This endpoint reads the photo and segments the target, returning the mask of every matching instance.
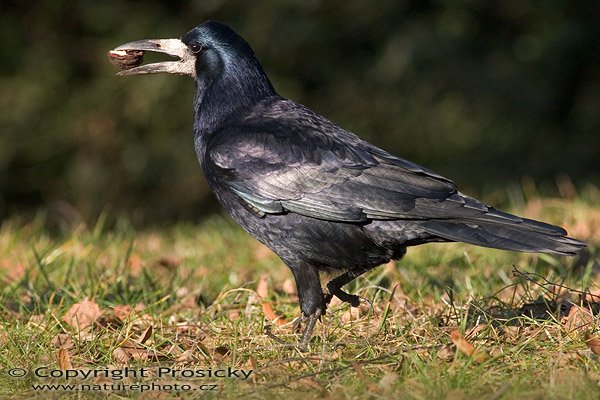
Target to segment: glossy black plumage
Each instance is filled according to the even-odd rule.
[[[477,245],[509,250],[573,255],[585,244],[567,237],[562,228],[512,215],[496,210],[460,193],[452,181],[424,168],[395,156],[368,143],[303,106],[279,96],[273,88],[248,44],[227,26],[208,21],[188,33],[180,40],[190,49],[201,49],[195,56],[195,76],[196,82],[194,131],[196,152],[207,181],[225,210],[246,230],[280,256],[293,272],[297,285],[302,313],[309,319],[301,345],[305,348],[317,317],[325,312],[327,302],[333,294],[356,306],[358,299],[342,291],[341,286],[371,268],[403,256],[409,246],[432,242],[461,241]],[[339,271],[342,275],[328,284],[326,296],[321,290],[319,271]]]

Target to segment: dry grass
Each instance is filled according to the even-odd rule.
[[[229,222],[216,216],[199,226],[181,225],[158,231],[135,232],[123,221],[113,229],[79,227],[65,235],[49,236],[43,228],[43,218],[27,224],[5,222],[0,233],[0,361],[3,368],[0,377],[0,395],[4,398],[52,397],[57,398],[98,397],[98,392],[41,392],[32,390],[32,384],[65,383],[65,379],[44,379],[34,376],[35,368],[90,370],[149,368],[151,376],[158,366],[187,370],[233,368],[252,372],[248,379],[165,377],[149,376],[138,381],[145,383],[216,384],[215,390],[184,392],[166,390],[143,393],[146,398],[233,398],[243,395],[248,398],[388,398],[392,396],[413,399],[512,398],[597,398],[600,382],[600,340],[598,310],[599,278],[600,212],[597,192],[592,191],[573,199],[533,199],[517,212],[564,225],[573,236],[590,241],[589,252],[577,259],[511,253],[458,244],[431,245],[412,248],[404,260],[377,269],[347,288],[372,302],[355,309],[335,301],[313,335],[310,353],[300,353],[294,346],[299,338],[292,325],[299,311],[290,272],[275,256]],[[139,397],[137,391],[105,391],[100,396],[123,398]],[[103,377],[70,383],[135,383],[136,379],[113,380]],[[30,372],[25,378],[10,378],[7,370],[20,367]]]

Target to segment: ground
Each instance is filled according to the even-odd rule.
[[[370,301],[355,309],[334,301],[315,331],[310,352],[301,353],[293,346],[299,341],[292,322],[300,313],[291,274],[278,258],[227,219],[216,215],[199,224],[184,223],[160,229],[134,230],[125,218],[108,230],[101,217],[95,226],[78,225],[66,232],[49,234],[44,214],[33,220],[13,219],[3,223],[0,233],[0,374],[0,398],[98,398],[137,398],[144,387],[116,385],[156,385],[143,396],[150,398],[320,398],[341,399],[398,397],[416,399],[510,398],[593,399],[600,390],[600,339],[598,309],[600,290],[600,193],[594,188],[574,198],[533,198],[514,206],[511,211],[564,226],[572,236],[589,242],[588,252],[576,258],[506,252],[459,244],[435,244],[411,248],[404,260],[379,267],[347,288]],[[73,388],[42,386],[74,384]],[[66,379],[67,370],[79,376]]]

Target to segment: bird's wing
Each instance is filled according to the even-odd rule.
[[[406,160],[393,156],[332,124],[325,124],[321,121],[302,122],[296,120],[264,122],[231,127],[212,138],[207,149],[208,159],[207,167],[216,169],[210,173],[218,177],[244,201],[262,213],[279,213],[288,211],[323,219],[353,222],[365,221],[369,219],[428,218],[437,213],[445,215],[444,209],[465,207],[465,199],[458,195],[455,186],[451,181]],[[439,211],[431,210],[433,204],[438,204]]]

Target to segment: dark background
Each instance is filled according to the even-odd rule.
[[[234,1],[216,0],[160,2],[156,1],[2,1],[0,20],[0,218],[46,209],[92,221],[104,210],[114,215],[123,214],[138,224],[194,219],[218,209],[197,165],[192,140],[192,79],[175,76],[115,77],[116,69],[107,61],[106,50],[135,39],[178,37],[209,18],[231,25],[251,44],[279,93],[307,105],[341,125],[385,149],[450,177],[467,193],[478,196],[504,188],[527,177],[533,180],[544,195],[556,193],[555,181],[569,176],[577,188],[600,182],[600,17],[595,2],[541,1],[306,1]]]

